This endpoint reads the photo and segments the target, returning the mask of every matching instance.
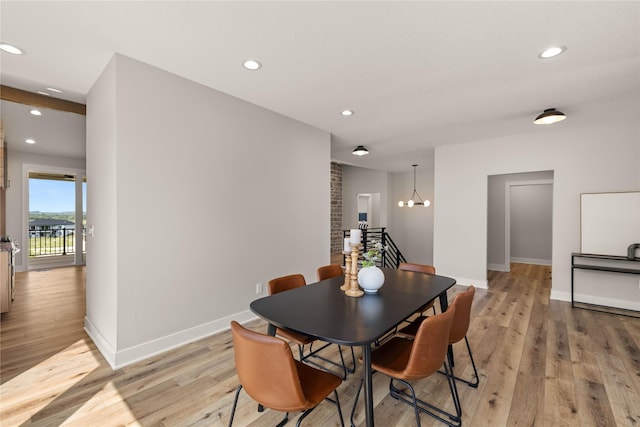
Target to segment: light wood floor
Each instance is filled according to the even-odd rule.
[[[17,274],[16,302],[11,312],[1,316],[0,421],[1,426],[118,426],[123,425],[160,426],[227,426],[237,379],[234,372],[231,340],[228,331],[113,372],[82,329],[84,312],[84,270],[81,266]],[[468,335],[481,376],[479,389],[460,386],[464,426],[640,426],[640,320],[571,308],[569,303],[549,301],[550,271],[547,267],[514,264],[511,273],[491,272],[489,289],[477,291]],[[413,426],[413,410],[387,396],[387,380],[380,373],[373,376],[376,426]],[[235,426],[272,426],[279,421],[281,414],[272,411],[256,412],[256,405],[242,392],[236,417]],[[421,397],[451,409],[447,388],[442,374],[414,383]],[[302,424],[308,426],[338,426],[334,406],[324,402]],[[345,418],[349,414],[361,368],[338,388]],[[469,376],[471,370],[461,342],[455,347],[456,373]],[[423,415],[421,419],[424,426],[443,425]],[[265,323],[255,320],[249,326],[264,332]],[[355,424],[363,426],[363,413],[359,408]],[[464,288],[457,285],[449,297]]]

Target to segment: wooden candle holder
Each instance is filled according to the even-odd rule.
[[[361,244],[351,244],[352,251],[351,254],[351,265],[350,284],[350,288],[344,293],[348,296],[355,297],[360,297],[365,293],[359,288],[357,279],[358,271],[358,263],[359,249]]]
[[[351,253],[349,252],[343,252],[343,255],[345,255],[345,279],[344,284],[339,288],[343,291],[347,291],[350,288],[351,284],[350,280],[351,276]]]

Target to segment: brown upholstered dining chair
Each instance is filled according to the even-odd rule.
[[[344,275],[344,272],[342,266],[337,264],[330,264],[317,268],[317,277],[319,281],[325,280],[327,279]]]
[[[474,379],[470,380],[463,379],[454,375],[455,379],[465,383],[472,387],[477,388],[479,383],[479,377],[467,336],[470,320],[471,310],[475,292],[475,287],[470,285],[467,290],[456,295],[450,307],[456,307],[456,312],[449,336],[449,344],[452,345],[460,341],[464,338],[474,373]],[[426,318],[420,317],[415,319],[412,323],[399,331],[399,334],[410,337],[415,336],[420,325]],[[453,369],[454,365],[453,360],[450,360],[451,370],[453,376]]]
[[[412,263],[407,263],[403,262],[398,265],[398,269],[400,270],[435,275],[436,271],[435,266]],[[433,313],[436,314],[436,310],[434,305],[435,299],[430,301],[424,306],[420,309],[419,313],[424,316],[424,312],[431,308],[433,309]]]
[[[342,381],[339,377],[331,373],[317,369],[295,360],[288,344],[280,338],[261,334],[247,329],[232,320],[231,326],[234,348],[235,365],[240,384],[237,388],[228,427],[232,426],[239,395],[242,388],[255,401],[268,408],[286,413],[284,418],[277,426],[283,426],[288,420],[289,412],[305,411],[298,419],[296,426],[299,426],[303,419],[325,399],[336,405],[342,427],[344,425],[337,390]],[[330,393],[334,393],[334,399],[329,398]]]
[[[456,310],[452,305],[446,312],[429,317],[421,323],[414,339],[396,336],[372,351],[371,359],[372,369],[390,377],[389,390],[392,397],[410,405],[414,408],[417,426],[420,427],[420,411],[450,426],[459,426],[461,422],[461,410],[457,397],[455,381],[451,376],[447,375],[447,380],[456,413],[453,414],[417,398],[415,390],[409,381],[426,378],[434,374],[444,365],[445,371],[449,373],[449,365],[446,359],[449,337]],[[361,381],[351,414],[351,425],[362,386]],[[396,387],[395,382],[402,383],[409,391]]]
[[[276,334],[297,345],[299,354],[299,360],[313,365],[326,370],[327,368],[311,359],[313,358],[321,360],[343,370],[342,378],[346,379],[348,373],[354,372],[355,366],[352,370],[346,366],[342,352],[341,346],[338,346],[341,364],[317,354],[332,344],[324,343],[321,347],[314,350],[312,345],[317,339],[285,328],[277,327]],[[306,286],[306,282],[303,274],[293,274],[272,279],[268,283],[269,294],[272,295],[294,289],[300,287]],[[309,344],[309,349],[305,355],[304,347]],[[355,355],[354,357],[354,366],[355,364]]]

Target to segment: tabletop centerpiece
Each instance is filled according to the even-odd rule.
[[[389,248],[382,245],[381,241],[372,240],[370,247],[363,255],[362,267],[358,273],[358,283],[366,293],[376,293],[380,287],[384,284],[385,277],[383,271],[376,266],[376,262],[380,260],[383,252]]]

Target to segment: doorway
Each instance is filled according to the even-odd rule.
[[[510,272],[510,262],[544,265],[551,265],[552,259],[553,186],[553,171],[534,172],[488,176],[487,255],[487,270]]]
[[[357,196],[357,212],[358,216],[357,220],[359,228],[375,228],[380,227],[380,193],[359,193]]]
[[[64,266],[85,264],[86,176],[83,171],[70,171],[32,166],[25,169],[25,174],[28,185],[24,186],[26,192],[24,214],[25,219],[26,265],[27,270],[34,270]]]

